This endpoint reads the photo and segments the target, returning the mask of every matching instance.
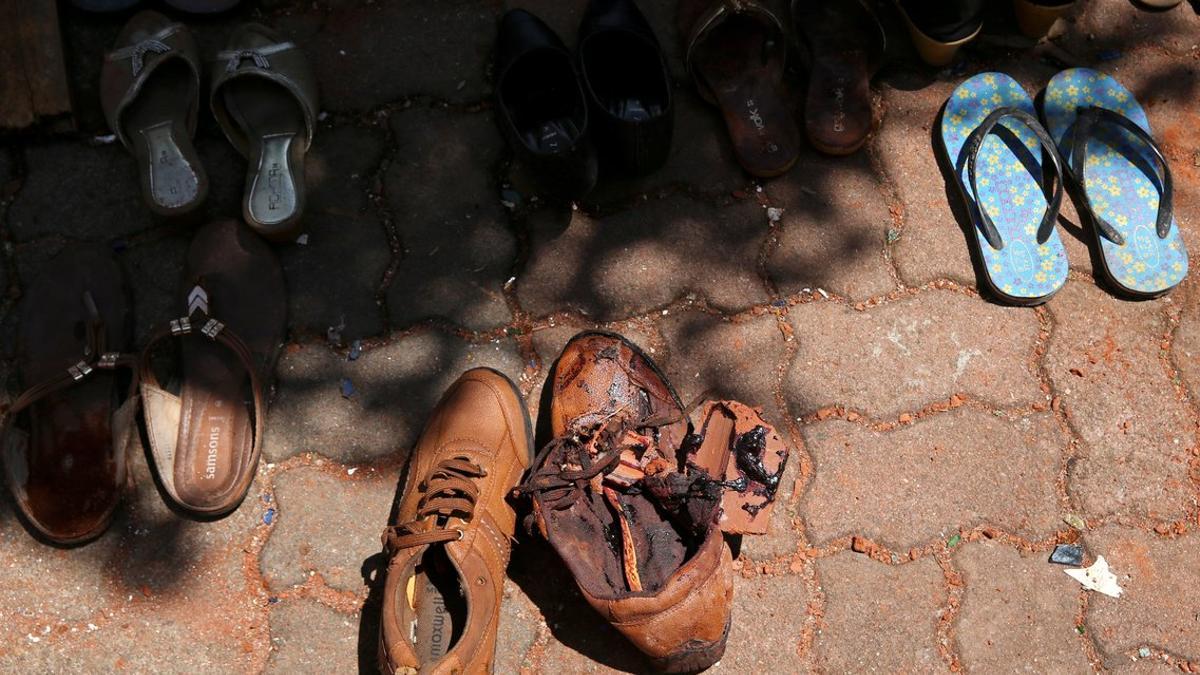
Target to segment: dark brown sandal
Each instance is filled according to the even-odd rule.
[[[793,18],[802,50],[807,53],[810,75],[805,107],[805,129],[810,143],[821,152],[832,155],[848,155],[859,149],[868,137],[874,126],[870,80],[882,59],[886,38],[882,27],[866,0],[793,0]]]
[[[210,224],[198,231],[188,253],[187,276],[190,281],[184,316],[157,330],[144,352],[139,366],[142,403],[151,459],[165,492],[178,507],[197,516],[216,517],[234,510],[245,497],[256,473],[265,426],[267,381],[284,335],[286,320],[286,294],[282,271],[271,247],[235,220]],[[174,377],[160,379],[156,352],[171,338],[178,338],[179,358]]]
[[[235,30],[224,51],[219,54],[210,97],[210,104],[214,115],[229,140],[249,162],[243,206],[243,216],[246,222],[263,236],[275,241],[287,241],[296,235],[305,202],[304,156],[312,141],[318,107],[316,82],[306,57],[296,45],[283,39],[271,29],[257,24],[247,24]]]
[[[21,383],[27,387],[7,410],[2,437],[6,481],[22,516],[31,529],[52,543],[63,545],[79,544],[99,536],[109,526],[127,480],[127,431],[131,429],[137,403],[132,386],[123,387],[116,369],[132,367],[134,359],[119,351],[130,342],[130,306],[120,268],[108,255],[95,251],[79,250],[59,255],[51,261],[53,268],[36,279],[24,294],[20,312],[17,361]]]
[[[200,95],[200,68],[196,46],[189,30],[155,11],[142,11],[135,15],[120,32],[114,50],[107,55],[101,74],[101,102],[110,128],[137,159],[144,198],[151,210],[163,216],[177,216],[194,210],[207,196],[209,181],[192,143],[196,127]]]
[[[720,108],[728,129],[738,161],[749,174],[761,177],[773,177],[786,172],[798,159],[800,136],[792,110],[786,101],[782,86],[787,50],[784,23],[765,1],[757,0],[680,0],[679,9],[680,34],[686,36],[686,65],[702,97]]]

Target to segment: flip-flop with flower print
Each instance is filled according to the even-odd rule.
[[[1112,77],[1090,69],[1078,68],[1060,72],[1047,85],[1042,106],[1047,127],[1066,161],[1068,183],[1081,216],[1091,221],[1103,261],[1099,270],[1120,293],[1141,298],[1157,297],[1171,290],[1185,278],[1188,268],[1188,254],[1172,214],[1173,186],[1171,171],[1162,150],[1155,141],[1145,112],[1131,93]]]
[[[1018,82],[1003,73],[979,73],[961,84],[949,97],[942,114],[941,129],[942,147],[969,215],[980,254],[985,282],[1000,299],[1018,305],[1042,304],[1065,284],[1068,269],[1066,253],[1055,226],[1062,197],[1061,161],[1052,139],[1037,121],[1034,103]],[[1054,180],[1054,190],[1048,199],[1042,186]]]

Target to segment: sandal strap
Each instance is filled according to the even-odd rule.
[[[1099,125],[1112,125],[1129,132],[1133,137],[1150,149],[1162,172],[1158,173],[1160,196],[1156,222],[1156,232],[1161,240],[1168,236],[1173,219],[1173,178],[1165,156],[1156,141],[1138,124],[1121,113],[1098,106],[1079,107],[1076,119],[1070,131],[1070,154],[1068,166],[1080,186],[1084,204],[1103,235],[1118,245],[1123,245],[1125,240],[1118,230],[1108,221],[1098,216],[1087,193],[1085,180],[1087,141],[1094,136],[1094,130]]]
[[[253,63],[255,67],[264,70],[271,70],[271,63],[267,57],[296,48],[293,42],[288,41],[256,48],[251,48],[235,50],[227,50],[219,52],[216,57],[218,61],[226,61],[225,73],[233,73],[242,67],[244,63],[248,61]]]
[[[1062,162],[1054,141],[1034,116],[1018,108],[1008,106],[994,109],[968,137],[964,148],[967,153],[968,174],[976,211],[978,215],[977,224],[989,244],[996,250],[1004,249],[1005,243],[978,197],[976,161],[987,136],[1002,119],[1009,118],[1016,120],[1033,132],[1052,164],[1057,180],[1052,196],[1037,231],[1037,244],[1043,244],[1050,236],[1058,217],[1064,191]]]
[[[152,35],[135,44],[120,48],[108,53],[105,58],[109,61],[118,61],[130,58],[132,74],[135,78],[140,75],[145,65],[145,57],[151,53],[161,55],[172,51],[173,47],[165,41],[183,28],[182,24],[171,24]]]
[[[97,370],[114,370],[121,367],[133,368],[136,362],[136,356],[107,350],[107,336],[106,327],[91,293],[86,291],[83,296],[83,303],[88,315],[84,351],[81,359],[68,367],[64,368],[57,374],[24,390],[14,401],[8,411],[8,419],[12,419],[16,414],[52,394],[66,389],[86,379]],[[135,377],[134,388],[136,388],[136,370]]]

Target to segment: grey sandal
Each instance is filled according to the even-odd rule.
[[[243,208],[244,221],[263,236],[276,241],[288,240],[296,234],[305,203],[304,156],[311,143],[315,124],[318,99],[315,79],[305,55],[295,44],[284,40],[270,28],[256,24],[247,24],[235,30],[224,51],[218,55],[219,62],[213,78],[210,102],[215,117],[230,141],[249,161]]]

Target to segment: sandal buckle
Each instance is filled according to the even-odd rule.
[[[190,320],[188,317],[172,320],[170,323],[171,334],[177,336],[190,334],[192,330]]]
[[[85,361],[80,361],[80,362],[69,368],[68,372],[76,382],[83,379],[93,371],[93,368]]]
[[[218,320],[210,318],[206,323],[201,330],[202,334],[211,339],[215,340],[217,336],[224,328],[224,324]]]

